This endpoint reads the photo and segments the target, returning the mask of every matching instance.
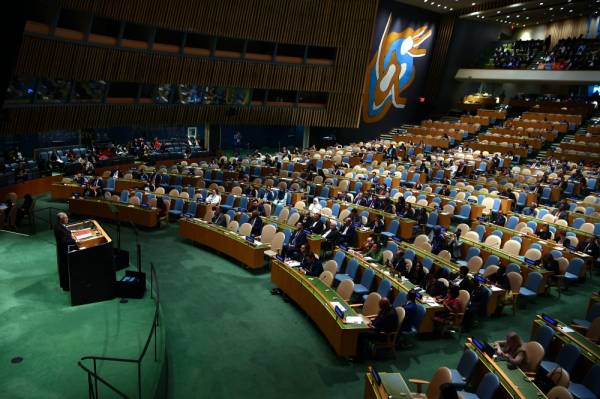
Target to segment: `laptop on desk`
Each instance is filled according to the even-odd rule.
[[[495,351],[486,341],[480,340],[474,337],[470,337],[474,345],[482,352],[493,358]]]

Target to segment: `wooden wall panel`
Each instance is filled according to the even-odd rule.
[[[45,106],[4,108],[4,120],[0,124],[0,135],[4,134],[25,133],[35,131],[48,131],[60,129],[108,128],[112,127],[178,125],[191,125],[204,123],[225,124],[237,124],[244,123],[288,126],[292,125],[331,126],[336,114],[321,108],[272,107],[236,108],[235,115],[228,115],[229,107],[223,106],[189,105],[160,105],[156,104],[136,105],[80,104],[82,105],[51,105]],[[337,118],[341,121],[345,118]]]
[[[8,119],[0,123],[0,132],[22,132],[45,131],[63,128],[92,128],[96,126],[164,125],[182,123],[242,123],[339,127],[358,127],[365,70],[367,66],[378,2],[374,0],[56,0],[61,7],[87,11],[95,15],[128,22],[181,31],[255,40],[336,47],[336,59],[333,66],[280,65],[218,60],[177,55],[161,55],[148,52],[95,46],[48,37],[25,35],[17,67],[17,75],[75,80],[100,80],[160,84],[173,83],[321,92],[329,93],[327,106],[323,109],[291,108],[265,108],[243,109],[234,117],[226,116],[226,107],[138,105],[121,106],[109,105],[35,106],[5,109]]]
[[[442,19],[439,26],[433,50],[432,57],[427,76],[427,80],[425,90],[425,96],[430,99],[435,97],[437,95],[440,88],[442,74],[446,64],[446,59],[452,39],[454,30],[454,25],[457,17],[453,14],[446,14]]]
[[[343,34],[349,22],[346,18],[350,14],[363,17],[366,9],[376,8],[377,0],[57,0],[62,7],[88,11],[100,16],[177,30],[235,37],[243,37],[258,40],[291,43],[335,46],[344,43],[347,37]]]
[[[17,75],[27,76],[69,79],[80,81],[99,80],[162,84],[168,83],[189,84],[197,84],[251,88],[263,88],[327,92],[332,90],[335,83],[334,75],[335,71],[334,67],[251,63],[231,60],[215,61],[200,57],[184,57],[177,55],[161,55],[132,50],[89,46],[47,38],[25,36],[17,66]]]

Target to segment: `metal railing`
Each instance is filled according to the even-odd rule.
[[[101,384],[120,397],[128,399],[130,397],[121,390],[99,375],[97,368],[98,362],[113,362],[135,364],[137,367],[137,388],[138,398],[142,399],[142,369],[141,364],[147,352],[153,337],[154,339],[154,361],[158,362],[157,349],[157,330],[160,320],[160,292],[155,267],[151,262],[150,279],[150,293],[155,303],[155,310],[151,328],[143,348],[140,354],[137,358],[125,358],[92,356],[84,356],[78,362],[78,366],[86,372],[88,383],[88,397],[91,399],[99,399],[98,388],[100,383]],[[83,363],[87,361],[92,361],[92,368],[90,368]]]

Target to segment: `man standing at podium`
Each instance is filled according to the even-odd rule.
[[[57,222],[54,228],[57,250],[57,259],[59,278],[61,288],[65,291],[69,291],[68,253],[69,246],[77,244],[72,237],[71,233],[66,226],[68,222],[68,215],[63,212],[57,213]]]

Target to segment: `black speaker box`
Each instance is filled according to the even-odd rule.
[[[121,280],[116,282],[116,293],[118,297],[125,298],[135,298],[139,299],[143,297],[146,289],[146,274],[142,272],[130,271],[126,271],[125,276]]]

